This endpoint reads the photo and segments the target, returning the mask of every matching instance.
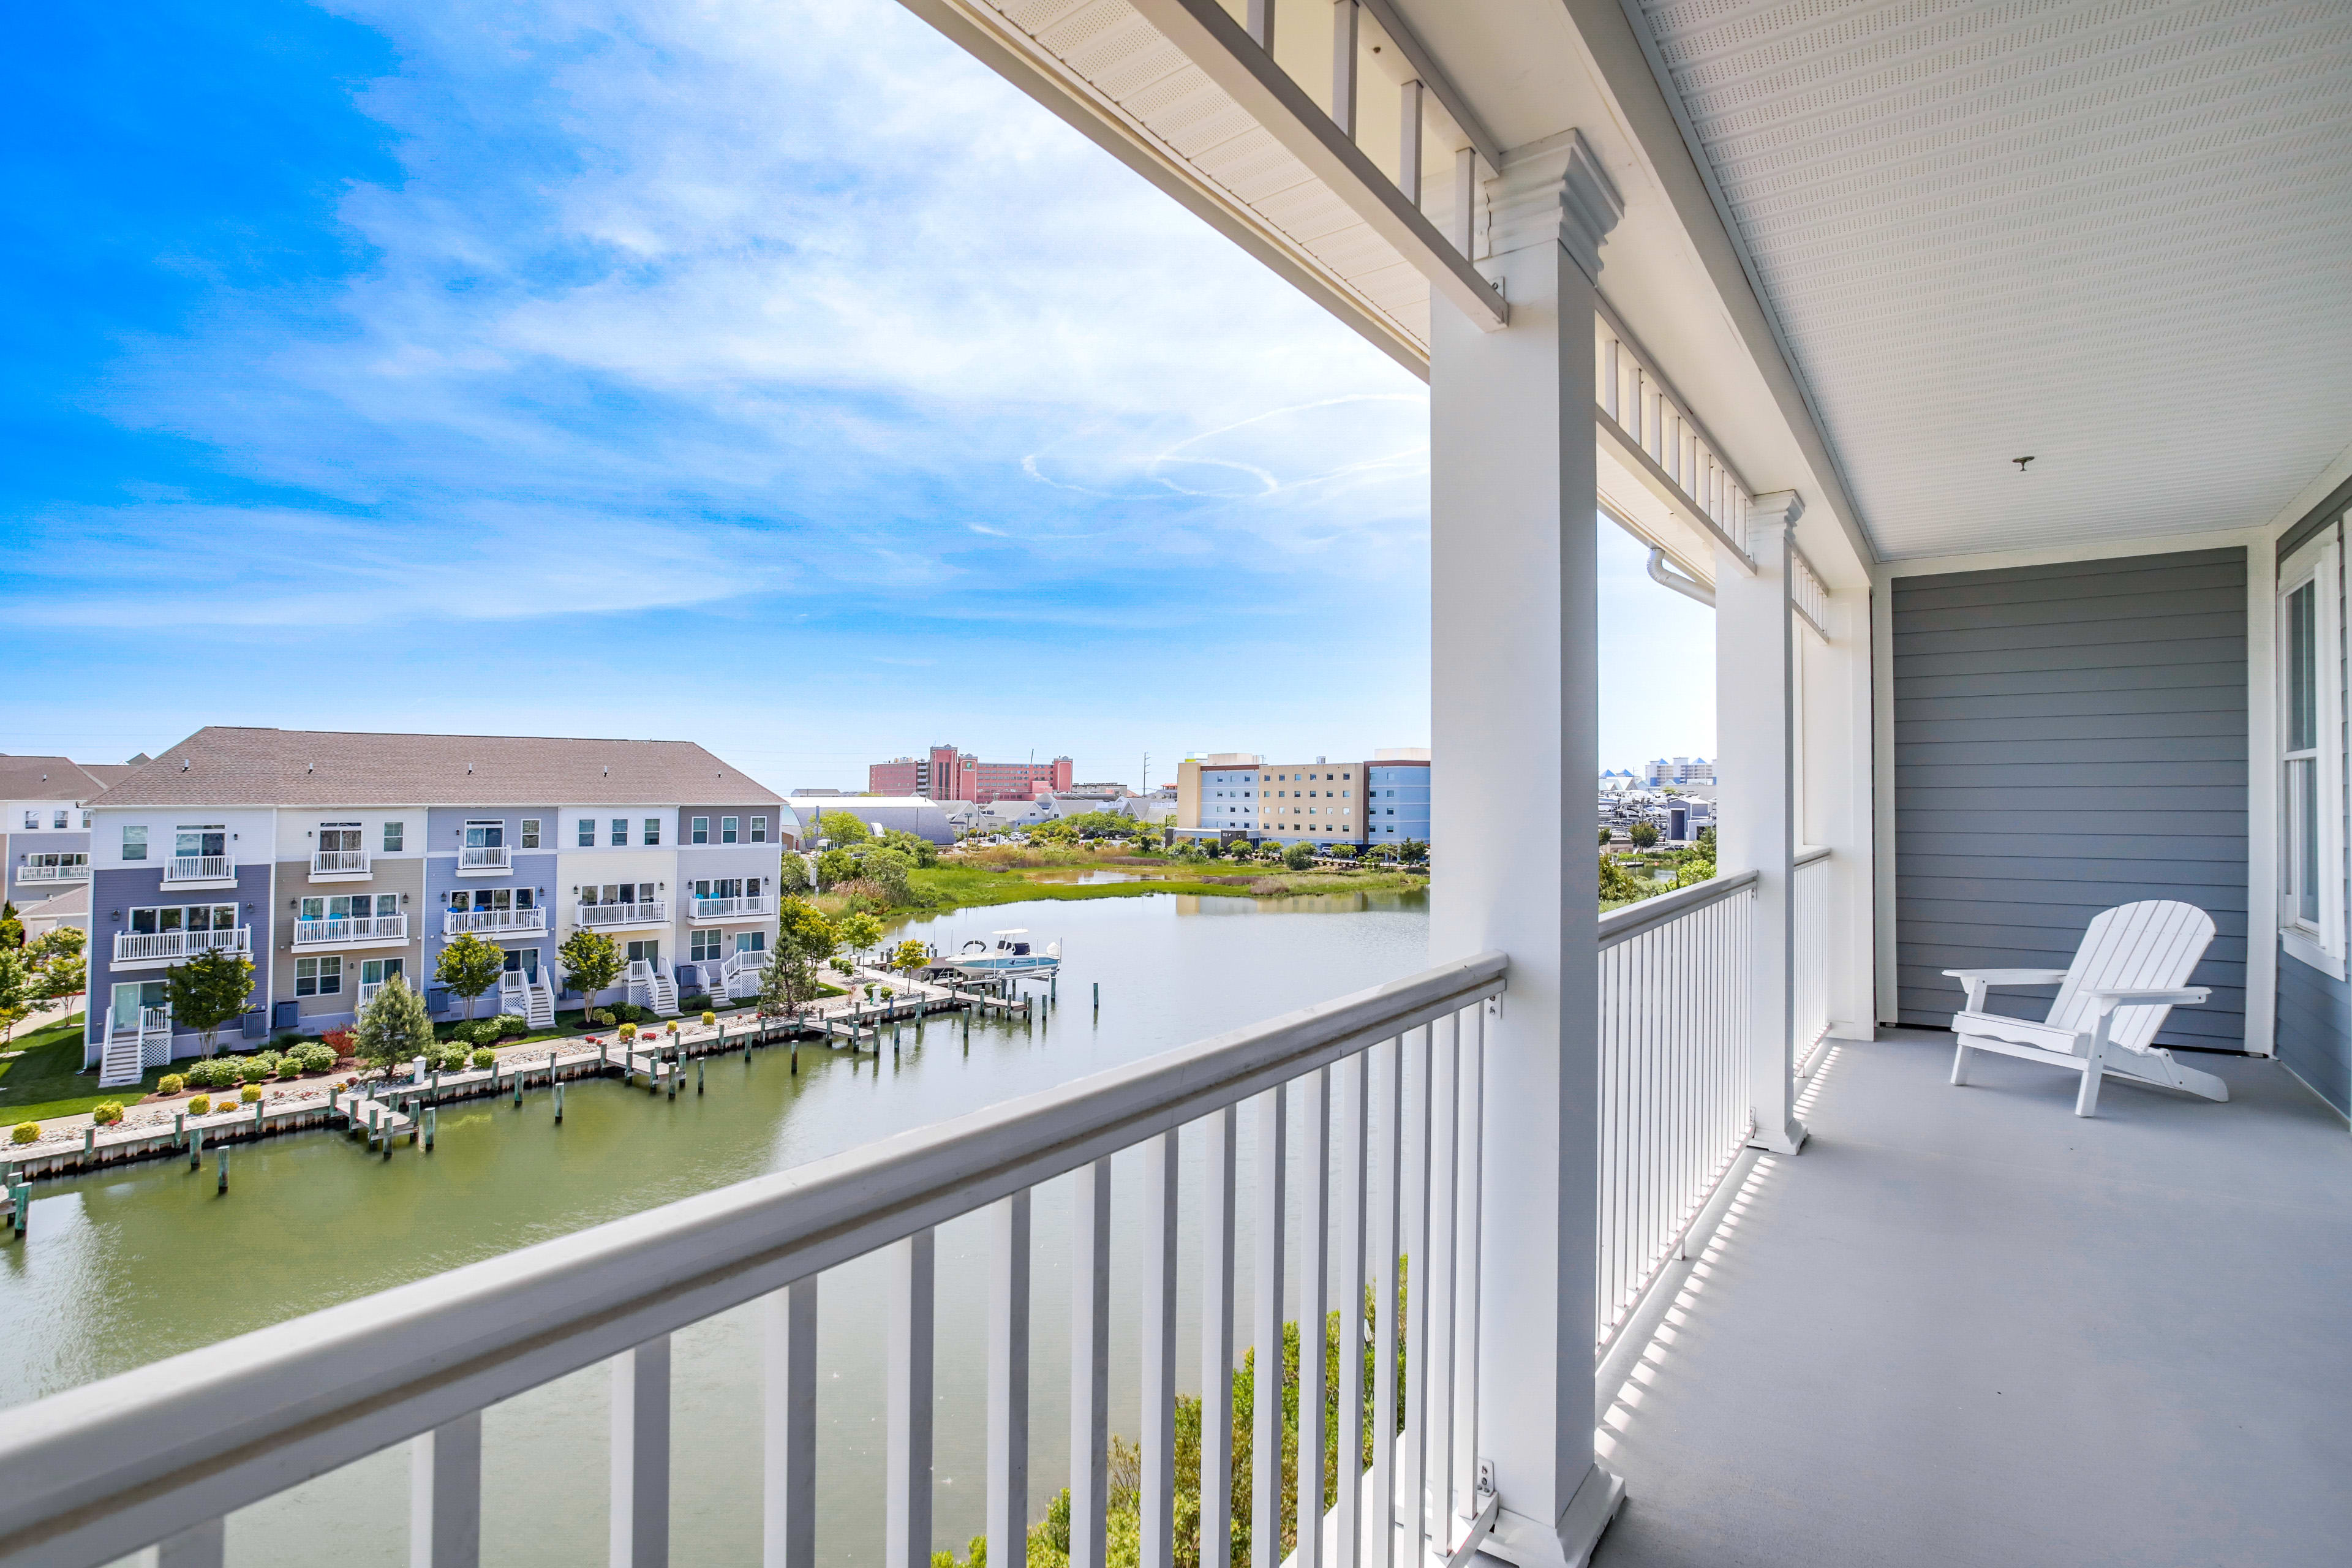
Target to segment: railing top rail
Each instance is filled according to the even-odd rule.
[[[13,1409],[0,1436],[0,1563],[62,1565],[110,1560],[375,1451],[1166,1131],[1502,991],[1507,960],[1487,952],[814,1162],[414,1282]]]
[[[1832,851],[1827,847],[1815,846],[1801,847],[1794,856],[1794,865],[1801,867],[1829,858]]]
[[[1603,951],[1757,885],[1759,875],[1752,870],[1726,877],[1719,876],[1707,881],[1651,898],[1600,916],[1598,948]]]

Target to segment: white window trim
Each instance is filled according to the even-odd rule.
[[[2276,784],[2282,807],[2279,917],[2282,952],[2339,982],[2347,978],[2347,926],[2345,876],[2345,722],[2342,533],[2340,521],[2322,531],[2282,565],[2275,596],[2276,693],[2279,712]],[[2285,790],[2290,690],[2287,676],[2288,600],[2291,594],[2317,582],[2315,660],[2317,689],[2318,863],[2320,868],[2319,921],[2315,926],[2301,919],[2293,879],[2294,820]]]

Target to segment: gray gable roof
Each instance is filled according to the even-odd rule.
[[[81,764],[64,757],[0,754],[0,799],[40,800],[52,799],[88,801],[135,770],[118,764]]]
[[[207,726],[87,804],[111,807],[155,805],[253,805],[257,806],[747,805],[782,804],[781,797],[692,742],[289,731]]]

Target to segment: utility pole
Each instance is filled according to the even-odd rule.
[[[1147,750],[1142,755],[1142,782],[1139,793],[1143,795],[1149,795],[1150,753]]]

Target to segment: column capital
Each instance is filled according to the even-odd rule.
[[[1507,163],[1486,185],[1490,210],[1488,254],[1497,257],[1546,242],[1560,244],[1589,279],[1597,281],[1601,266],[1601,245],[1624,212],[1624,203],[1580,132],[1571,129],[1506,153]]]
[[[1805,509],[1801,495],[1792,489],[1768,493],[1752,498],[1748,510],[1745,544],[1750,556],[1760,559],[1768,549],[1790,534]]]

